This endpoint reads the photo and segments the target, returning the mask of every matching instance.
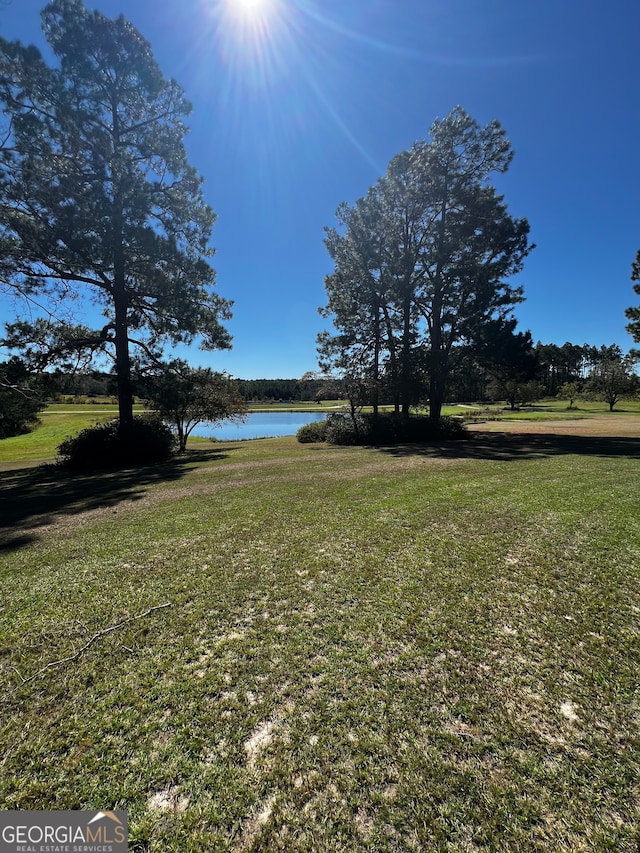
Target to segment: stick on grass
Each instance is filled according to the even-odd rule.
[[[169,602],[149,608],[148,610],[136,616],[127,619],[115,625],[110,626],[98,632],[91,637],[88,642],[72,655],[50,663],[40,669],[32,675],[25,679],[11,692],[14,693],[22,687],[42,675],[47,671],[58,666],[75,661],[99,639],[106,635],[123,627],[133,622],[144,618],[153,612],[171,606]]]

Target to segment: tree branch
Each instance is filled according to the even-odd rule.
[[[172,603],[168,602],[161,605],[152,607],[143,613],[125,620],[117,624],[98,632],[91,637],[89,641],[74,654],[65,658],[50,663],[45,666],[29,677],[23,680],[11,693],[13,694],[22,687],[40,676],[49,670],[53,668],[76,660],[98,640],[107,634],[119,629],[133,622],[143,618],[155,611],[169,607]]]

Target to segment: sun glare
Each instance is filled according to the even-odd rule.
[[[271,0],[226,0],[227,7],[231,13],[245,19],[250,19],[258,17],[263,17],[268,14]]]
[[[217,48],[236,80],[266,86],[279,74],[278,69],[286,69],[290,50],[289,5],[287,0],[216,0],[211,7],[215,11]]]

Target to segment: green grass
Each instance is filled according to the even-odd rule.
[[[51,461],[55,458],[58,445],[67,438],[96,423],[112,419],[118,416],[117,407],[102,405],[97,406],[78,404],[70,406],[62,404],[50,404],[40,415],[40,425],[33,431],[22,435],[0,440],[0,468],[13,467],[23,462],[37,462],[43,460]],[[134,406],[134,412],[138,413],[143,411],[142,407]]]
[[[639,709],[640,519],[637,509],[640,440],[485,435],[474,442],[386,450],[300,445],[292,438],[199,446],[185,457],[149,470],[90,476],[34,468],[0,473],[5,538],[0,558],[3,598],[0,613],[0,801],[5,809],[127,809],[131,851],[480,851],[637,851],[640,779]],[[83,647],[94,634],[164,603],[171,605],[101,636],[74,661],[37,672]]]
[[[613,414],[609,412],[609,407],[606,403],[591,401],[579,401],[569,408],[569,401],[551,398],[518,408],[512,411],[509,406],[501,403],[486,405],[482,404],[472,405],[460,405],[444,406],[443,415],[457,415],[473,420],[518,420],[533,421],[558,420],[579,420],[599,415],[621,416],[626,415],[637,416],[640,412],[640,401],[634,400],[623,400],[616,404]]]
[[[40,415],[41,424],[32,432],[6,439],[0,440],[0,463],[10,463],[33,460],[41,460],[55,457],[57,447],[64,439],[97,422],[117,416],[117,412],[105,412],[82,406],[74,407],[73,411],[59,411],[57,407],[51,406]]]
[[[281,401],[250,403],[248,405],[249,411],[258,411],[262,412],[271,411],[304,411],[313,412],[325,410],[338,410],[349,406],[348,400],[323,400],[318,403],[311,401]]]
[[[0,469],[44,459],[54,460],[57,446],[67,437],[96,422],[117,417],[117,407],[103,403],[99,405],[85,404],[68,405],[61,403],[49,405],[41,414],[41,425],[31,433],[0,441]],[[475,419],[506,420],[519,420],[578,419],[608,413],[608,406],[603,403],[581,402],[570,410],[566,401],[550,400],[512,412],[500,405],[470,407],[453,405],[443,407],[443,414],[469,417],[471,412]],[[253,404],[249,406],[250,411],[274,411],[293,410],[316,411],[324,409],[334,410],[347,405],[347,401],[322,401],[321,406],[314,404],[285,404],[275,403],[271,405]],[[635,415],[640,414],[640,401],[622,401],[612,416]],[[192,437],[190,443],[199,444],[198,438]],[[135,406],[135,412],[145,411],[141,406]]]

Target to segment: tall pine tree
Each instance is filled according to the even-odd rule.
[[[42,12],[43,31],[58,63],[48,66],[36,48],[0,40],[0,102],[9,123],[0,153],[0,281],[40,303],[51,297],[99,303],[105,322],[98,328],[40,320],[32,325],[22,323],[17,331],[22,342],[49,341],[55,355],[75,350],[108,352],[115,360],[121,425],[132,421],[131,344],[136,344],[148,355],[157,354],[163,343],[199,340],[204,348],[229,347],[230,338],[220,321],[230,318],[230,303],[211,290],[216,276],[209,262],[213,252],[209,245],[215,215],[202,196],[202,179],[188,162],[183,141],[187,130],[184,122],[191,109],[179,84],[163,77],[147,42],[122,15],[114,21],[84,7],[81,0],[53,0]]]

